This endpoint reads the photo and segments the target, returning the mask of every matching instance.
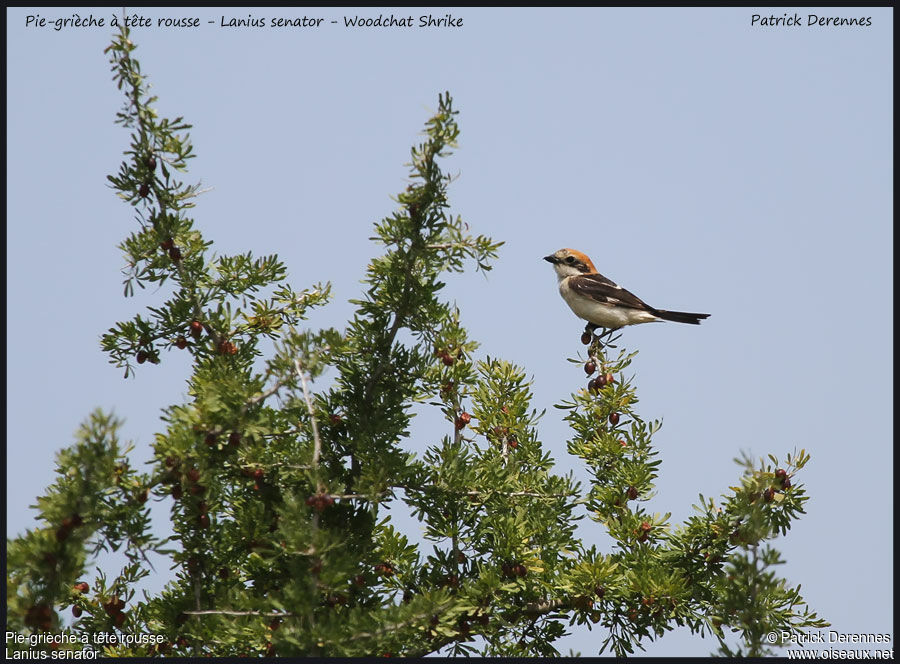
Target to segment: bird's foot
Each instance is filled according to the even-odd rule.
[[[594,341],[599,344],[601,351],[607,348],[615,348],[614,342],[622,335],[615,334],[622,328],[606,328],[592,323],[588,323],[582,336],[582,341],[587,345]],[[598,335],[597,331],[598,329],[602,331]]]

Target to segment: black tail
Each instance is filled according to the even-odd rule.
[[[654,310],[653,313],[660,318],[666,320],[675,322],[699,325],[701,320],[708,318],[710,314],[691,313],[683,312],[660,310]]]

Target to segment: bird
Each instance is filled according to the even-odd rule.
[[[573,249],[563,248],[543,258],[552,264],[557,275],[559,292],[570,308],[579,318],[588,321],[587,329],[600,327],[615,330],[625,326],[663,320],[697,325],[711,314],[671,311],[654,308],[598,272],[590,258],[584,253]]]

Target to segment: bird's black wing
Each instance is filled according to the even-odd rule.
[[[607,303],[614,306],[623,306],[651,312],[655,310],[639,298],[627,290],[619,286],[599,273],[583,274],[568,278],[568,287],[577,294],[585,296],[598,301]]]

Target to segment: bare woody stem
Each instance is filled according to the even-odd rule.
[[[312,462],[314,468],[318,467],[322,446],[317,423],[312,402],[308,388],[307,379],[299,358],[295,358],[294,363],[297,374],[300,379],[305,401],[309,412],[314,442],[314,448]]]

